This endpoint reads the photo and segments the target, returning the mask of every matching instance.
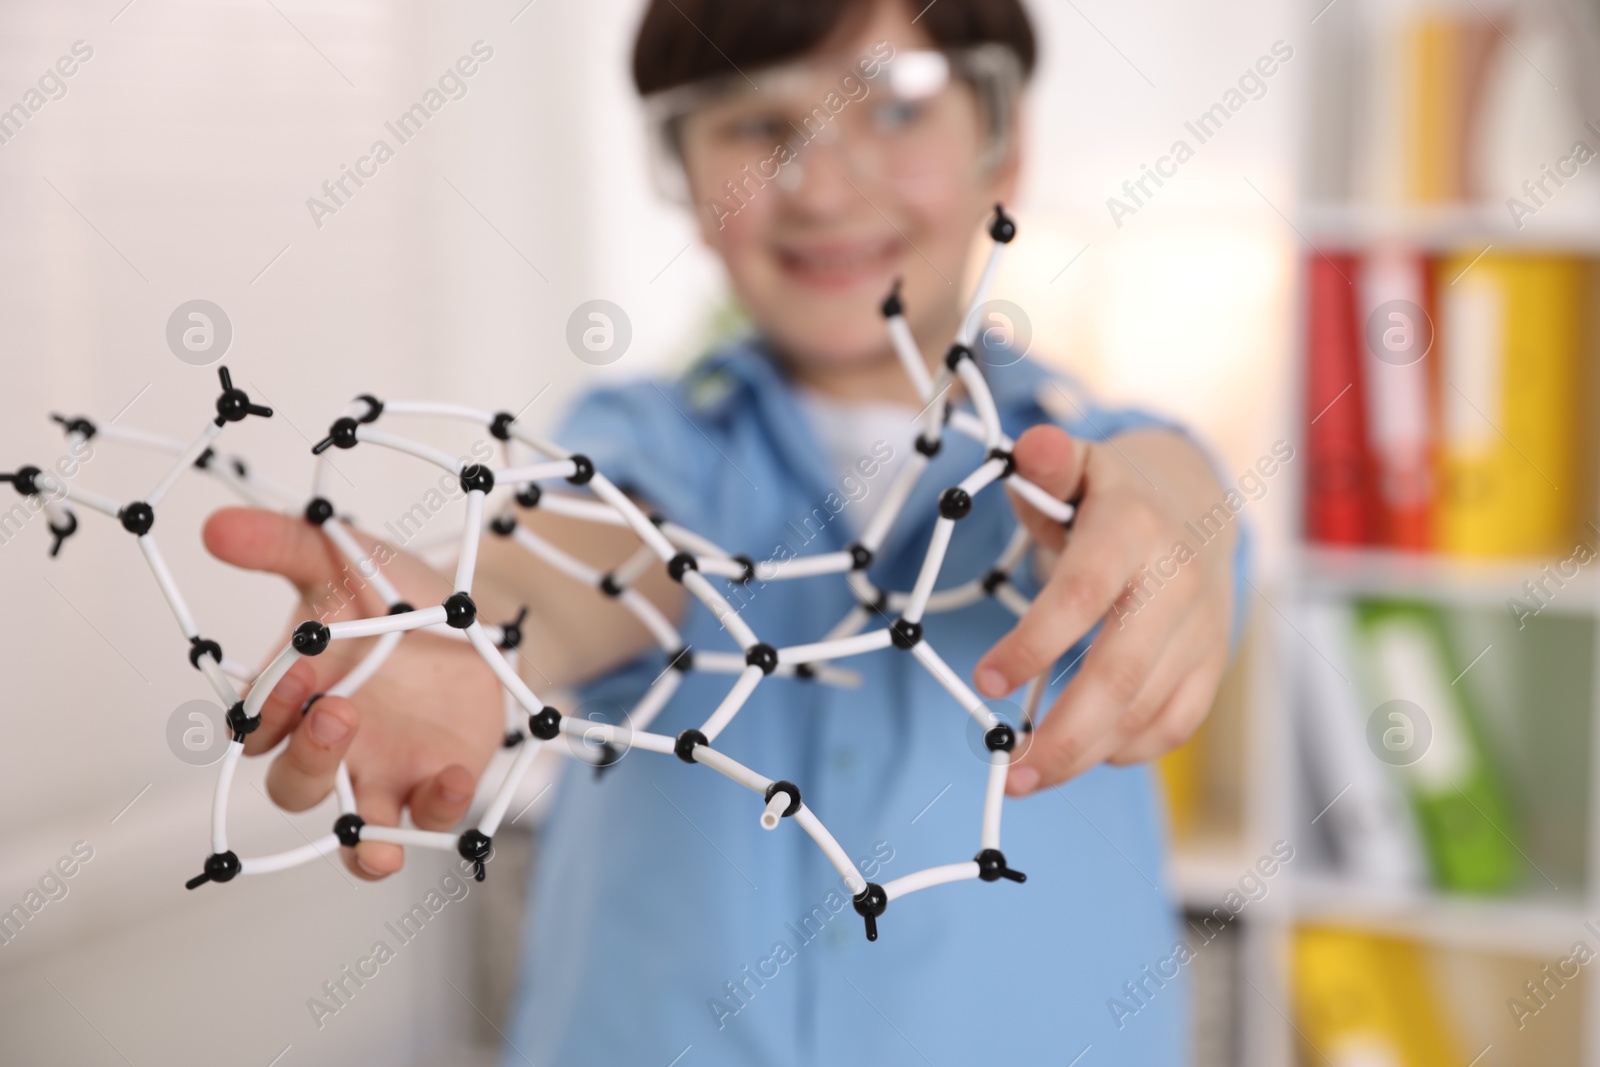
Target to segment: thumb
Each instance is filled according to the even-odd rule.
[[[1076,440],[1060,427],[1050,424],[1041,424],[1028,429],[1017,438],[1011,450],[1017,474],[1056,499],[1065,501],[1079,499],[1083,490],[1090,450],[1087,442]],[[1064,532],[1060,524],[1042,513],[1012,490],[1010,494],[1019,518],[1038,542],[1051,549],[1060,550],[1064,539]]]
[[[293,583],[303,594],[338,576],[343,561],[332,544],[316,528],[300,518],[261,509],[232,507],[218,510],[207,519],[202,532],[203,543],[211,554],[222,561],[245,569],[279,574]]]

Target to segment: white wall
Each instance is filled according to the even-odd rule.
[[[185,436],[200,429],[215,393],[214,371],[181,364],[165,346],[165,320],[178,303],[203,296],[226,309],[236,333],[225,363],[279,418],[230,428],[224,440],[285,485],[306,485],[307,446],[354,393],[436,397],[513,410],[549,386],[530,414],[546,421],[580,383],[667,366],[688,356],[722,285],[684,218],[649,193],[626,65],[638,0],[465,4],[208,0],[97,1],[0,7],[0,107],[7,107],[79,39],[95,54],[0,152],[0,469],[51,462],[63,449],[47,411],[108,419],[136,398],[121,423]],[[206,693],[127,534],[89,513],[83,531],[51,562],[41,519],[0,548],[0,904],[9,904],[78,838],[92,843],[97,857],[0,958],[0,1041],[36,1064],[115,1062],[110,1043],[136,1062],[213,1063],[219,1047],[244,1062],[334,1063],[361,1047],[375,1061],[400,1063],[446,1045],[468,1014],[438,979],[469,980],[463,917],[321,1033],[311,1027],[303,1000],[436,876],[437,858],[386,886],[351,888],[328,866],[187,894],[177,887],[203,860],[210,770],[185,767],[166,751],[163,729],[173,707]],[[1044,39],[1020,240],[998,288],[1036,321],[1036,351],[1079,371],[1112,396],[1161,406],[1211,433],[1234,470],[1271,446],[1296,238],[1276,211],[1292,212],[1291,137],[1307,68],[1298,56],[1144,208],[1117,228],[1104,203],[1279,38],[1298,47],[1315,30],[1272,0],[1207,4],[1042,0],[1034,5]],[[198,522],[225,498],[215,485],[192,479],[161,510],[157,533],[206,633],[254,661],[277,642],[289,597],[272,582],[223,570],[199,549]],[[468,88],[318,229],[305,204],[411,103],[479,39],[495,49]],[[422,488],[413,466],[345,453],[333,486],[341,509],[377,519],[403,510]],[[573,359],[562,340],[568,312],[595,296],[621,303],[634,322],[634,348],[617,365],[597,370]],[[326,811],[288,825],[254,792],[247,771],[233,825],[244,849],[282,848],[326,826]],[[154,457],[101,446],[81,483],[127,498],[163,469]]]

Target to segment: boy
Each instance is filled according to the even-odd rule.
[[[833,870],[802,834],[765,835],[718,777],[638,755],[605,772],[566,774],[542,846],[505,1064],[759,1064],[1067,1062],[1091,1044],[1094,1065],[1183,1063],[1187,1022],[1182,977],[1149,974],[1178,937],[1162,887],[1162,819],[1146,762],[1181,743],[1205,716],[1227,660],[1240,573],[1234,530],[1193,553],[1135,613],[1123,599],[1145,566],[1170,555],[1186,518],[1204,512],[1224,494],[1201,452],[1179,432],[1143,415],[1099,409],[1036,365],[987,348],[983,367],[1023,476],[1081,508],[1070,535],[1022,501],[983,493],[952,541],[944,583],[980,576],[1021,520],[1039,541],[1033,606],[1019,622],[991,600],[928,620],[928,639],[998,709],[1041,672],[1049,681],[1042,720],[1008,780],[1006,840],[1028,884],[966,882],[910,898],[883,919],[883,937],[869,945]],[[941,0],[918,11],[896,0],[652,0],[637,36],[633,76],[650,110],[665,183],[687,198],[755,329],[675,379],[591,391],[554,435],[640,499],[722,545],[757,558],[841,550],[913,444],[921,398],[893,354],[878,305],[898,278],[911,330],[933,367],[960,326],[971,242],[995,203],[1012,201],[1020,163],[1018,96],[1035,60],[1032,30],[1017,0]],[[944,861],[973,838],[986,775],[959,708],[911,658],[889,650],[847,662],[863,676],[854,690],[772,678],[717,742],[746,765],[783,769],[867,876],[880,880]],[[246,750],[255,755],[290,739],[268,774],[273,800],[296,811],[322,800],[343,757],[368,823],[454,829],[501,734],[500,686],[466,645],[413,633],[353,701],[324,697],[301,719],[301,705],[353,664],[359,641],[297,666],[276,689]],[[475,597],[490,619],[529,605],[524,652],[541,686],[580,685],[578,714],[620,715],[664,667],[645,630],[621,608],[496,539],[485,539]],[[312,526],[235,508],[208,522],[206,544],[225,561],[282,574],[308,593],[339,571],[340,560]],[[740,612],[766,642],[814,641],[852,606],[843,582],[766,582],[749,589]],[[932,508],[910,507],[874,558],[869,577],[882,588],[907,590],[928,543]],[[627,532],[575,525],[533,507],[519,521],[600,567],[615,565],[635,546]],[[716,622],[658,567],[637,584],[699,648],[728,648]],[[691,673],[652,728],[670,734],[697,723],[727,688],[727,678]],[[950,433],[911,498],[922,502],[978,465],[982,449]],[[448,581],[404,555],[387,572],[410,602],[439,602]],[[366,878],[391,874],[403,861],[398,846],[363,840],[346,858]],[[1105,1006],[1140,988],[1138,1016],[1114,1019]],[[818,508],[850,476],[849,506]],[[382,613],[363,600],[347,616]]]

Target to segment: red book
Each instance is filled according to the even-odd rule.
[[[1377,245],[1367,253],[1355,286],[1358,342],[1362,347],[1369,452],[1372,458],[1380,517],[1374,539],[1391,548],[1418,552],[1431,550],[1437,436],[1434,431],[1437,354],[1434,350],[1431,273],[1425,256],[1402,245]]]
[[[1308,462],[1305,521],[1307,539],[1332,545],[1363,545],[1375,541],[1378,504],[1374,490],[1374,467],[1367,428],[1367,408],[1362,370],[1363,342],[1357,317],[1358,260],[1352,254],[1314,255],[1309,260],[1308,338],[1309,354],[1305,388]]]

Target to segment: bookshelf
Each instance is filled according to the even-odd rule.
[[[1546,552],[1470,557],[1427,548],[1327,543],[1314,537],[1301,507],[1282,566],[1258,578],[1248,635],[1211,719],[1163,772],[1191,810],[1175,815],[1174,885],[1191,918],[1214,910],[1260,853],[1277,840],[1294,842],[1297,857],[1270,881],[1270,892],[1238,913],[1231,973],[1196,975],[1198,982],[1227,982],[1226,997],[1200,990],[1195,1010],[1230,1012],[1224,1047],[1202,1034],[1201,1052],[1253,1067],[1354,1062],[1314,1043],[1321,1021],[1307,1018],[1294,947],[1304,931],[1333,930],[1373,939],[1371,959],[1416,969],[1430,1003],[1411,1003],[1401,1015],[1434,1016],[1442,1038],[1408,1043],[1397,1063],[1600,1067],[1600,925],[1600,558],[1580,568],[1521,630],[1508,604],[1561,556]],[[1305,10],[1313,70],[1302,158],[1305,193],[1293,223],[1301,239],[1290,411],[1295,412],[1297,453],[1306,456],[1312,339],[1311,264],[1316,259],[1402,250],[1435,265],[1451,256],[1568,257],[1587,266],[1579,366],[1592,369],[1572,379],[1581,455],[1567,489],[1575,494],[1569,539],[1600,545],[1600,278],[1600,179],[1585,173],[1554,205],[1516,226],[1494,181],[1461,179],[1443,195],[1398,195],[1373,178],[1375,150],[1357,145],[1375,87],[1394,89],[1394,37],[1414,30],[1408,19],[1481,20],[1461,37],[1524,64],[1562,52],[1570,77],[1557,77],[1577,114],[1600,121],[1600,5],[1552,0],[1494,4],[1308,0]],[[1309,761],[1323,757],[1307,733],[1313,689],[1335,686],[1338,667],[1309,639],[1315,614],[1327,606],[1395,600],[1430,605],[1448,625],[1459,684],[1475,691],[1489,751],[1514,805],[1518,882],[1505,892],[1466,893],[1366,876],[1349,868],[1318,821],[1344,794],[1312,775]],[[1544,978],[1583,940],[1597,956],[1541,1002],[1529,999],[1523,982]],[[1438,185],[1442,168],[1392,157],[1388,163],[1427,170]],[[1303,462],[1291,474],[1301,501],[1310,490]],[[1572,132],[1600,151],[1600,134],[1579,123]],[[1508,1005],[1513,997],[1538,1009],[1519,1018]],[[1452,283],[1433,271],[1431,297]]]
[[[1600,253],[1600,218],[1570,213],[1559,217],[1525,219],[1521,229],[1513,224],[1504,205],[1455,205],[1435,207],[1377,207],[1332,203],[1303,204],[1297,225],[1309,242],[1329,252],[1364,247],[1382,240],[1394,241],[1428,252],[1451,251],[1466,247],[1492,245],[1495,249],[1564,252],[1585,255]]]
[[[1527,596],[1522,584],[1550,561],[1533,556],[1501,560],[1467,560],[1378,549],[1361,550],[1300,546],[1294,571],[1295,584],[1306,594],[1317,597],[1412,598],[1454,606],[1503,609],[1508,599]],[[1560,596],[1549,601],[1544,613],[1589,615],[1600,600],[1600,570],[1583,569],[1567,583]]]

